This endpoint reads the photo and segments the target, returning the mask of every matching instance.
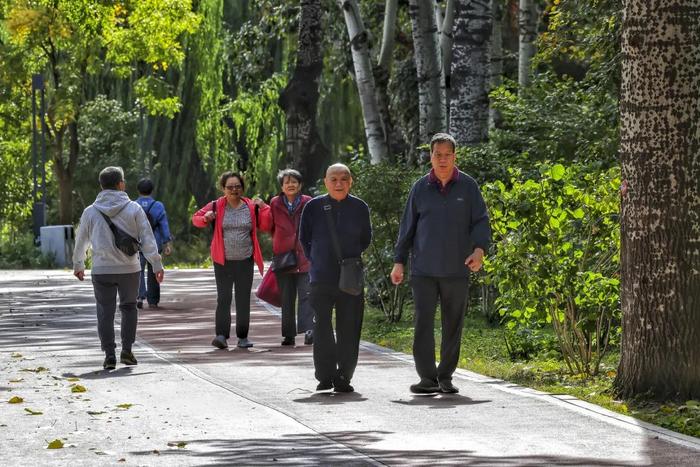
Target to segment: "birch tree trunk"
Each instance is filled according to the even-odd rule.
[[[451,87],[452,93],[450,104],[450,132],[459,145],[470,145],[486,140],[488,129],[488,106],[489,66],[488,62],[490,38],[492,29],[491,8],[489,0],[459,0],[456,6]]]
[[[518,19],[519,29],[519,46],[518,69],[518,81],[520,87],[526,87],[530,84],[531,78],[531,66],[532,58],[535,53],[535,43],[537,31],[537,20],[534,0],[519,0],[519,15]]]
[[[502,0],[491,0],[492,28],[492,33],[489,48],[489,92],[501,85],[502,81],[503,71],[503,6]],[[500,124],[501,116],[497,109],[489,106],[489,119],[488,123],[489,129],[497,128]]]
[[[622,79],[620,105],[622,179],[621,254],[622,348],[620,365],[615,384],[620,395],[627,396],[649,393],[659,399],[678,397],[682,400],[697,399],[700,395],[700,129],[700,50],[697,46],[700,41],[700,1],[662,0],[624,0],[623,5],[622,40]]]
[[[379,163],[387,159],[388,152],[385,129],[379,111],[375,91],[375,86],[370,55],[368,32],[365,29],[356,0],[336,0],[343,12],[349,37],[357,86],[361,104],[369,153],[373,164]]]
[[[454,26],[454,20],[455,0],[447,0],[444,17],[441,22],[438,17],[439,31],[439,39],[441,54],[443,74],[446,91],[446,107],[447,111],[446,118],[446,126],[449,127],[450,117],[449,113],[451,98],[451,78],[452,52],[454,40],[453,32]]]
[[[319,95],[319,83],[323,68],[323,55],[322,42],[323,34],[321,20],[323,11],[320,0],[302,0],[299,25],[298,43],[296,64],[291,78],[286,87],[280,94],[279,102],[286,115],[286,165],[301,171],[305,187],[312,187],[320,174],[328,152],[321,140],[316,124],[316,120]]]
[[[442,69],[433,0],[409,0],[409,14],[411,18],[415,57],[418,81],[420,136],[421,141],[427,143],[431,135],[446,130],[446,111],[445,84]]]

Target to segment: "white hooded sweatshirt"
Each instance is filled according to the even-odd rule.
[[[100,213],[101,212],[110,217],[113,223],[139,241],[141,245],[141,251],[156,273],[163,269],[161,259],[152,230],[145,213],[139,204],[130,200],[126,192],[117,190],[103,190],[98,195],[94,203],[86,208],[83,212],[76,237],[73,257],[74,271],[84,271],[88,247],[92,246],[92,274],[127,274],[141,271],[139,254],[128,256],[115,246],[114,236],[107,222]]]

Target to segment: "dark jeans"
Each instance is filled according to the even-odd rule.
[[[282,303],[281,305],[282,315],[282,336],[286,338],[294,338],[297,333],[302,333],[313,328],[313,311],[309,302],[309,293],[310,295],[308,273],[275,273],[280,290]],[[298,298],[298,315],[295,322],[296,308]]]
[[[466,309],[469,285],[468,278],[449,278],[418,276],[413,276],[411,280],[415,309],[413,354],[417,372],[420,378],[435,381],[450,381],[458,363],[460,352],[461,340],[464,317]],[[438,297],[440,298],[442,333],[440,355],[440,362],[436,369],[435,353],[434,321]]]
[[[337,286],[311,283],[310,303],[315,315],[313,355],[316,379],[321,382],[331,382],[341,376],[348,382],[352,379],[357,363],[358,357],[360,336],[364,311],[364,294],[354,296],[340,291]],[[334,306],[336,311],[336,337],[333,333],[332,314]]]
[[[157,281],[151,264],[147,262],[143,254],[139,253],[140,256],[141,270],[139,282],[139,286],[138,299],[140,300],[147,299],[148,304],[157,305],[160,301],[160,285]],[[145,278],[144,273],[146,269],[148,270]]]
[[[250,297],[253,279],[253,257],[242,260],[226,260],[224,265],[214,263],[214,268],[217,290],[217,304],[215,322],[215,329],[216,335],[223,335],[226,339],[230,339],[231,317],[231,306],[234,287],[235,289],[236,334],[239,339],[247,338],[249,329],[250,313]]]
[[[140,272],[124,274],[92,274],[92,281],[96,303],[98,333],[101,343],[102,350],[109,355],[114,355],[116,347],[115,340],[114,323],[117,292],[119,296],[119,307],[121,314],[121,331],[122,351],[130,351],[135,340],[138,316],[136,302]]]

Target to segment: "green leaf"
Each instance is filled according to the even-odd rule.
[[[132,407],[134,405],[130,403],[123,403],[116,406],[119,408],[124,409],[126,410]]]
[[[561,180],[564,176],[566,172],[566,170],[564,166],[560,164],[555,164],[551,169],[551,175],[552,179],[556,181]]]
[[[554,229],[558,229],[560,226],[560,222],[557,218],[553,217],[550,217],[549,222],[550,227]]]
[[[572,216],[576,219],[581,219],[583,218],[585,214],[583,210],[584,209],[578,208],[572,212]]]
[[[59,439],[55,439],[49,443],[47,447],[47,449],[60,449],[64,447],[64,443]]]
[[[25,408],[24,410],[30,415],[42,415],[43,413],[44,412],[38,411],[36,411],[29,408]]]

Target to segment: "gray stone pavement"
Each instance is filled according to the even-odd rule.
[[[252,349],[215,350],[211,345],[215,288],[212,270],[168,270],[163,288],[162,308],[141,310],[136,353],[140,365],[101,372],[102,356],[97,338],[92,290],[89,278],[81,284],[67,271],[0,271],[0,465],[467,465],[471,466],[600,465],[700,465],[700,440],[663,430],[568,397],[541,393],[461,370],[455,377],[458,395],[414,396],[407,389],[416,379],[410,357],[368,344],[362,346],[352,394],[316,394],[310,346],[281,347],[280,324],[275,310],[254,300],[250,337],[256,344]],[[63,449],[45,449],[54,438],[64,441]],[[14,395],[24,398],[23,404],[6,403]],[[85,387],[86,392],[71,392],[75,384]]]

